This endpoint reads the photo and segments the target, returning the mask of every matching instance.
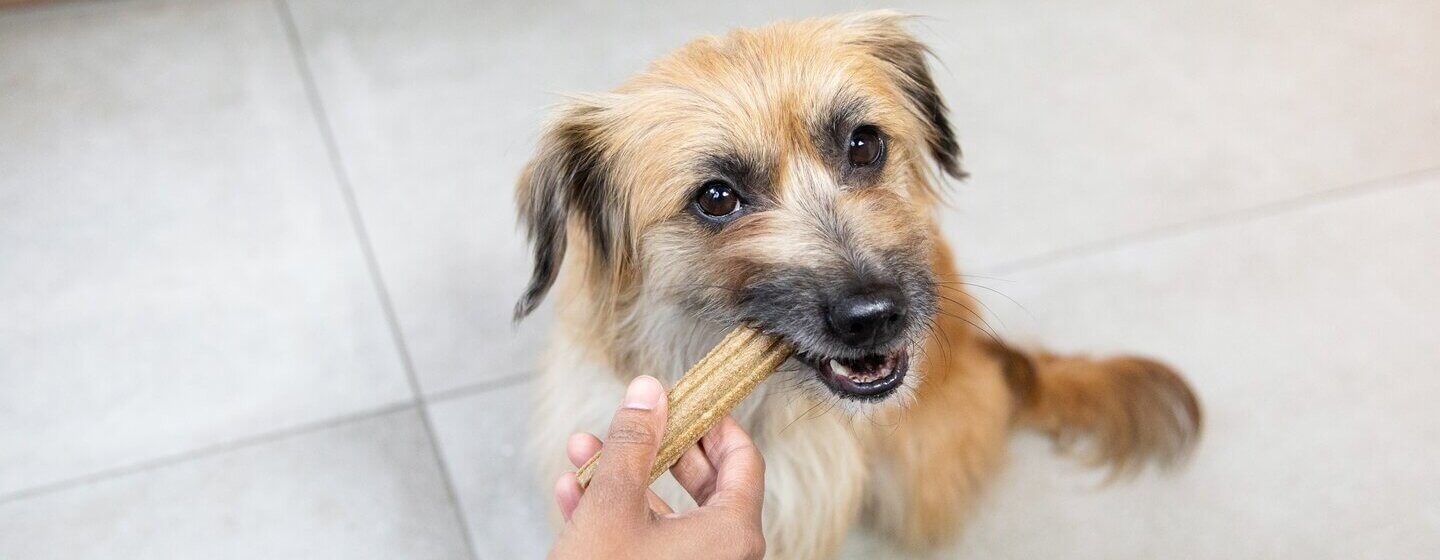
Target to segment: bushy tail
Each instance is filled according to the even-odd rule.
[[[1186,381],[1170,367],[1151,359],[1129,356],[1096,359],[1080,356],[1060,356],[1047,353],[1023,353],[997,344],[991,349],[1005,361],[1007,378],[1021,405],[1016,420],[1019,425],[1048,433],[1062,451],[1074,454],[1093,465],[1110,465],[1115,475],[1133,474],[1150,461],[1166,468],[1183,462],[1198,442],[1203,426],[1203,413],[1198,400]]]

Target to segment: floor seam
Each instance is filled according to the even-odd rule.
[[[14,502],[157,469],[292,438],[416,408],[416,404],[411,401],[387,404],[376,408],[301,424],[282,429],[162,456],[127,465],[105,469],[0,495],[0,504]]]
[[[1132,233],[1050,251],[986,267],[977,267],[977,271],[992,275],[1014,274],[1069,260],[1101,254],[1139,244],[1174,238],[1188,234],[1257,221],[1320,205],[1354,199],[1385,191],[1419,186],[1417,180],[1440,172],[1440,167],[1430,167],[1404,173],[1323,190],[1236,210],[1227,211],[1179,223],[1160,226]]]
[[[426,435],[433,452],[433,458],[440,471],[447,498],[451,505],[469,558],[476,560],[478,556],[464,509],[461,504],[451,471],[446,461],[421,388],[416,371],[366,226],[349,175],[344,166],[334,131],[304,49],[304,45],[287,0],[273,0],[285,31],[292,55],[338,187],[341,192],[358,243],[397,351]]]
[[[52,1],[20,3],[7,5],[0,2],[0,19],[5,19],[12,16],[17,18],[29,16],[37,13],[54,12],[61,10],[87,10],[95,6],[110,7],[119,4],[130,3],[134,4],[157,3],[159,0],[129,0],[100,2],[93,0],[50,0]],[[130,7],[121,6],[122,10]]]
[[[531,370],[518,373],[495,379],[463,385],[457,387],[436,392],[425,396],[426,402],[431,404],[443,402],[521,385],[529,381],[535,375]]]

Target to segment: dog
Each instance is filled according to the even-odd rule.
[[[645,373],[669,384],[742,321],[792,341],[798,352],[734,412],[767,461],[764,521],[769,558],[831,558],[855,522],[913,551],[933,549],[955,540],[981,491],[1004,464],[1011,430],[1038,429],[1088,460],[1126,474],[1150,463],[1177,465],[1190,454],[1202,429],[1201,405],[1182,377],[1160,362],[1138,357],[1088,358],[1017,348],[988,334],[936,224],[945,176],[962,180],[961,150],[929,68],[926,47],[905,29],[908,15],[884,11],[787,22],[691,41],[609,93],[569,97],[548,125],[516,188],[520,219],[534,252],[533,276],[515,309],[518,322],[552,293],[556,323],[540,370],[534,433],[547,481],[572,468],[559,451],[574,431],[603,432],[628,380]],[[671,504],[693,504],[667,476],[655,488]]]

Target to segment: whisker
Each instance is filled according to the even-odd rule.
[[[937,293],[938,296],[944,299],[962,307],[969,312],[989,329],[993,337],[998,335],[993,326],[989,324],[985,317],[964,303],[950,298],[942,294]]]
[[[938,336],[943,342],[941,347],[947,361],[951,360],[950,350],[953,343],[949,338],[947,332],[936,323],[934,318],[930,317],[925,320],[925,327],[924,332],[930,337]],[[919,340],[911,343],[917,345],[922,353],[926,350]]]
[[[779,433],[783,434],[787,430],[797,422],[801,419],[809,415],[809,413],[822,404],[823,404],[823,401],[819,402],[816,402],[811,408],[806,410],[805,412],[798,416],[785,426]]]
[[[1008,331],[1008,327],[1005,323],[1002,317],[986,304],[983,299],[971,297],[971,301],[978,303],[987,313],[991,317],[996,318],[1001,324],[1001,329]]]
[[[948,283],[951,284],[956,284],[978,288],[992,292],[1003,297],[1019,308],[1034,320],[1038,320],[1024,305],[1008,295],[994,288],[977,283],[961,282]],[[962,291],[953,286],[942,282],[937,282],[937,284],[951,290]]]
[[[974,278],[1006,282],[1016,282],[1012,279],[964,273],[938,273],[934,276],[941,277]]]
[[[999,338],[993,334],[977,325],[965,317],[942,311],[938,311],[940,313],[957,320],[963,321],[971,326],[987,335],[994,343],[1003,345]]]

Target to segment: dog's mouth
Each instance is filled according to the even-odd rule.
[[[902,386],[909,364],[909,351],[905,347],[886,354],[876,354],[855,358],[830,358],[801,353],[796,356],[798,360],[812,368],[823,383],[840,397],[854,400],[877,401],[886,398]]]

